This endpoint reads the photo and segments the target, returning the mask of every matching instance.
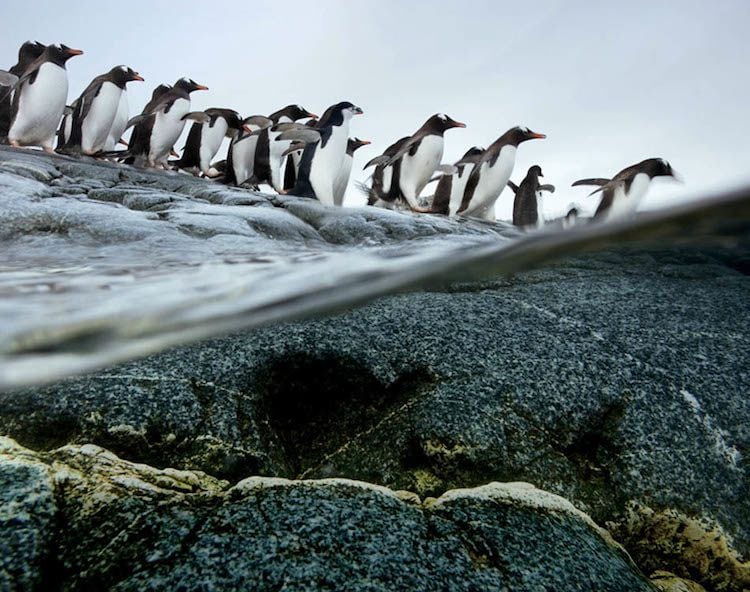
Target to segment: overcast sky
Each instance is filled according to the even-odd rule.
[[[467,128],[447,131],[444,162],[454,161],[471,145],[486,146],[514,124],[547,134],[549,139],[522,144],[512,178],[519,182],[531,164],[541,164],[546,180],[559,188],[544,204],[552,212],[563,211],[572,200],[586,202],[586,188],[569,188],[571,181],[584,176],[610,176],[626,166],[653,155],[666,158],[685,179],[684,185],[656,183],[644,205],[649,207],[694,196],[703,191],[750,181],[750,67],[750,0],[630,0],[626,2],[593,2],[581,0],[497,1],[312,0],[200,2],[104,1],[3,0],[0,6],[0,68],[14,64],[19,44],[28,39],[64,43],[86,52],[68,63],[71,102],[93,77],[120,63],[131,66],[145,76],[147,82],[129,84],[131,111],[139,111],[155,85],[188,75],[211,89],[193,94],[193,108],[231,107],[245,115],[269,113],[292,102],[318,113],[334,102],[348,99],[366,111],[352,122],[351,134],[374,142],[357,153],[352,178],[365,179],[360,167],[399,137],[413,133],[429,115],[441,111],[467,124]],[[511,194],[506,191],[499,200],[498,217],[509,219]],[[345,203],[354,206],[365,201],[351,186]]]

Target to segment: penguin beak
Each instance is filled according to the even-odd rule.
[[[135,81],[144,81],[144,78],[137,73],[134,73],[132,80]]]
[[[452,126],[458,128],[466,128],[466,124],[461,122],[455,121],[454,120]]]
[[[546,135],[544,134],[534,133],[530,133],[530,138],[535,139],[546,139]]]
[[[69,48],[68,47],[67,52],[70,56],[76,56],[81,55],[84,53],[83,51],[78,49]]]
[[[371,141],[367,140],[360,140],[359,143],[361,146],[370,145],[371,143]]]
[[[354,114],[356,115],[360,115],[364,113],[362,109],[358,107],[354,107]]]
[[[198,84],[200,85],[196,85],[196,89],[194,90],[209,90],[209,87],[202,85]]]
[[[245,124],[246,125],[242,125],[242,129],[246,132],[250,133],[253,131],[249,126]]]
[[[310,112],[307,112],[306,115],[306,117],[317,120],[319,118],[317,115]]]

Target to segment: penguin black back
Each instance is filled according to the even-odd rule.
[[[27,67],[42,55],[46,46],[38,42],[26,41],[20,46],[18,54],[18,60],[16,64],[9,68],[8,72],[19,79],[24,73]],[[6,88],[0,86],[0,143],[6,141],[11,121],[11,98],[13,86]]]

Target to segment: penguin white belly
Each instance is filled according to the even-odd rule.
[[[51,148],[66,105],[68,90],[68,79],[66,70],[50,62],[45,62],[39,68],[34,84],[24,83],[18,92],[20,92],[18,110],[9,131],[8,139],[24,145],[36,145]]]
[[[351,172],[353,157],[347,153],[345,155],[340,168],[334,184],[334,203],[337,207],[342,205]]]
[[[454,216],[456,215],[461,205],[466,185],[469,178],[474,168],[475,164],[465,164],[462,171],[463,172],[454,174],[452,180],[450,200],[449,205],[449,215]]]
[[[384,167],[382,174],[382,190],[383,194],[387,194],[390,192],[393,174],[393,167]]]
[[[536,191],[537,215],[537,227],[539,228],[544,226],[545,222],[544,210],[543,191]]]
[[[81,149],[83,153],[91,155],[103,150],[117,113],[120,101],[121,89],[111,82],[104,82],[101,87],[97,96],[92,99],[92,103],[87,115],[81,125]]]
[[[476,214],[478,218],[494,222],[496,219],[495,209],[495,205],[493,202],[492,204],[483,209]]]
[[[213,127],[209,127],[206,123],[202,126],[201,135],[201,141],[199,154],[201,171],[207,175],[210,168],[211,161],[217,153],[225,136],[228,129],[228,125],[224,117],[219,117],[215,122]]]
[[[493,167],[489,162],[482,162],[480,170],[480,177],[471,200],[463,215],[475,215],[493,205],[502,192],[511,176],[515,161],[516,147],[508,145],[502,147]]]
[[[629,217],[634,215],[641,200],[647,191],[650,184],[650,177],[645,173],[638,173],[634,178],[626,195],[624,186],[621,186],[616,189],[612,204],[607,212],[606,220],[610,220]]]
[[[271,186],[278,192],[283,191],[282,165],[284,161],[283,152],[291,146],[291,141],[276,141],[281,132],[269,132],[269,164],[271,175]]]
[[[310,165],[309,180],[316,197],[321,202],[331,206],[334,202],[334,183],[341,166],[342,160],[346,153],[349,129],[349,122],[347,121],[341,125],[332,127],[331,135],[324,147],[321,141],[316,147]]]
[[[301,161],[302,156],[302,152],[303,151],[299,150],[293,153],[292,154],[292,160],[294,165],[295,171],[295,176],[297,176],[299,172],[299,168]]]
[[[410,157],[408,153],[402,157],[400,180],[400,186],[402,194],[412,207],[418,207],[418,197],[434,173],[442,158],[444,145],[442,136],[431,134],[422,139],[414,155]]]
[[[183,98],[180,98],[174,101],[170,110],[166,113],[162,110],[156,113],[154,124],[152,129],[149,156],[149,161],[152,163],[162,162],[168,155],[184,128],[186,122],[181,118],[188,113],[190,108],[190,101]]]
[[[256,148],[258,139],[257,134],[243,139],[232,146],[232,158],[235,176],[237,185],[240,185],[252,177],[254,173],[254,165]]]
[[[115,150],[118,143],[126,129],[129,113],[129,106],[127,97],[127,93],[124,89],[121,93],[116,115],[106,141],[104,150],[110,151]]]

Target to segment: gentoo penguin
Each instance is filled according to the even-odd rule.
[[[297,140],[308,142],[309,138],[317,136],[317,140],[310,141],[304,149],[298,173],[297,185],[288,193],[299,196],[316,198],[323,203],[330,205],[334,204],[334,185],[346,152],[349,132],[349,124],[352,117],[363,113],[362,109],[345,100],[328,108],[315,127],[283,132],[276,141]]]
[[[39,57],[27,66],[17,83],[13,95],[11,111],[11,122],[7,140],[13,146],[41,146],[46,152],[52,152],[55,136],[66,105],[68,86],[66,63],[71,57],[83,54],[81,50],[71,48],[65,45],[57,44],[47,46]]]
[[[515,194],[513,210],[513,224],[518,227],[529,228],[541,227],[544,223],[543,209],[541,202],[541,191],[555,192],[554,186],[549,184],[540,185],[539,178],[543,174],[540,166],[534,165],[529,168],[526,176],[518,187],[509,179],[508,184]]]
[[[182,119],[193,120],[183,151],[182,157],[174,163],[179,168],[186,169],[194,167],[198,169],[206,176],[214,176],[209,174],[212,160],[217,153],[224,138],[237,136],[241,130],[251,132],[249,128],[245,127],[238,113],[234,110],[221,108],[210,108],[200,112],[189,113]]]
[[[165,91],[157,98],[152,100],[142,114],[130,120],[129,124],[135,126],[128,150],[136,165],[159,166],[166,167],[166,160],[183,129],[186,122],[184,118],[190,111],[190,93],[199,90],[208,90],[208,87],[199,84],[189,78],[180,78],[173,87]]]
[[[516,126],[507,131],[488,147],[481,156],[468,179],[458,214],[485,218],[494,220],[494,205],[510,178],[515,162],[517,148],[520,143],[533,139],[544,139],[546,135],[533,132],[526,128]]]
[[[289,147],[290,142],[276,142],[282,131],[271,129],[260,131],[255,151],[254,173],[257,183],[266,183],[270,185],[278,192],[283,192],[282,164],[283,160],[282,153]],[[267,116],[275,125],[282,123],[290,123],[305,118],[316,118],[317,116],[298,105],[289,105]]]
[[[71,106],[73,111],[66,116],[61,127],[64,145],[58,147],[68,151],[78,151],[87,155],[94,155],[104,150],[120,105],[121,96],[127,83],[133,81],[144,81],[137,72],[126,66],[121,65],[113,68],[108,72],[93,79],[80,96]]]
[[[467,127],[463,123],[456,121],[444,114],[438,113],[428,119],[399,149],[386,165],[391,166],[401,159],[401,165],[399,179],[399,187],[401,195],[407,202],[412,210],[420,212],[428,211],[421,207],[418,200],[420,194],[435,172],[442,158],[444,146],[444,133],[449,129]]]
[[[634,214],[642,198],[646,193],[653,178],[659,176],[668,176],[680,180],[678,176],[667,161],[661,158],[649,158],[622,170],[611,179],[600,178],[584,179],[574,182],[571,186],[596,185],[600,187],[589,195],[593,195],[601,191],[602,197],[594,216],[595,219],[604,219],[609,220],[620,217],[630,216]]]
[[[467,151],[460,160],[455,163],[455,173],[443,175],[439,178],[432,205],[432,212],[446,215],[455,216],[461,204],[467,181],[475,165],[484,151],[482,147],[474,146]]]
[[[255,155],[258,140],[262,131],[272,126],[273,122],[265,116],[255,115],[242,119],[242,130],[231,139],[227,155],[226,169],[223,181],[224,183],[238,186],[248,182],[255,185],[254,173]]]
[[[18,80],[23,74],[26,68],[44,52],[46,46],[38,41],[25,41],[19,49],[17,63],[6,72],[0,71],[4,75],[0,81],[0,142],[7,143],[7,135],[10,127],[12,98],[13,91]]]
[[[386,148],[382,155],[372,159],[363,167],[363,171],[372,166],[376,166],[372,176],[372,183],[368,191],[368,205],[390,209],[396,206],[401,199],[399,187],[400,170],[402,161],[400,159],[390,166],[386,165],[391,159],[410,138],[409,135],[398,140]]]
[[[371,144],[369,140],[361,140],[357,138],[349,138],[347,142],[347,149],[334,183],[334,205],[338,206],[342,205],[351,172],[353,161],[353,156],[354,152],[363,146]]]
[[[115,117],[106,141],[104,151],[114,151],[118,143],[129,145],[121,138],[127,127],[127,123],[129,119],[129,108],[127,88],[123,88]]]

